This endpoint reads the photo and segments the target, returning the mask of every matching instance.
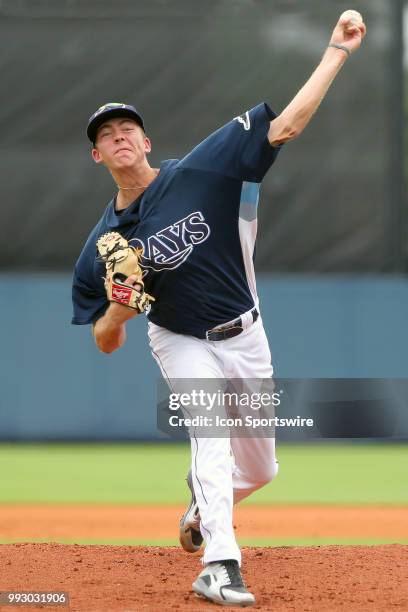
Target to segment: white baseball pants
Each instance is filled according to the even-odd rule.
[[[204,564],[217,560],[236,559],[241,565],[241,554],[235,538],[232,519],[233,505],[268,483],[278,474],[278,464],[275,454],[275,438],[201,437],[191,437],[192,469],[193,482],[201,519],[201,532],[206,543],[203,559]],[[202,379],[221,378],[238,379],[271,378],[273,371],[270,352],[261,317],[252,324],[252,316],[249,312],[242,315],[245,330],[238,336],[223,341],[209,341],[175,333],[149,322],[148,332],[152,353],[158,364],[164,377],[171,381],[174,392],[174,379]]]

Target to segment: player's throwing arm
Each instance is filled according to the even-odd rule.
[[[304,129],[319,106],[327,92],[332,82],[343,65],[351,55],[358,50],[366,33],[366,28],[361,14],[353,10],[348,10],[342,14],[334,29],[327,49],[320,63],[312,75],[295,97],[278,117],[272,121],[268,136],[270,143],[275,146],[288,141],[298,136]]]

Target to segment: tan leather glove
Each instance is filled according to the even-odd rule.
[[[97,242],[97,248],[101,259],[105,262],[106,270],[105,287],[109,301],[116,302],[128,307],[136,310],[140,313],[149,309],[150,303],[156,299],[144,292],[143,273],[139,263],[142,255],[142,249],[136,249],[128,245],[128,241],[117,232],[110,232],[101,236]],[[125,282],[129,276],[137,277],[132,285]]]

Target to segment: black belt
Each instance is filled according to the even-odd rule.
[[[212,341],[219,341],[228,339],[236,336],[240,334],[244,329],[242,319],[240,316],[239,318],[232,322],[216,329],[210,330],[206,332],[206,339]],[[253,323],[258,319],[259,313],[255,307],[251,312],[252,316]]]

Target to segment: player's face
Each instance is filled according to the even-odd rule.
[[[151,143],[144,133],[142,129],[136,122],[131,119],[125,118],[114,118],[102,124],[98,130],[96,138],[95,146],[92,150],[92,157],[96,163],[103,163],[111,170],[118,170],[132,167],[144,162],[146,158],[146,154],[151,151]]]

